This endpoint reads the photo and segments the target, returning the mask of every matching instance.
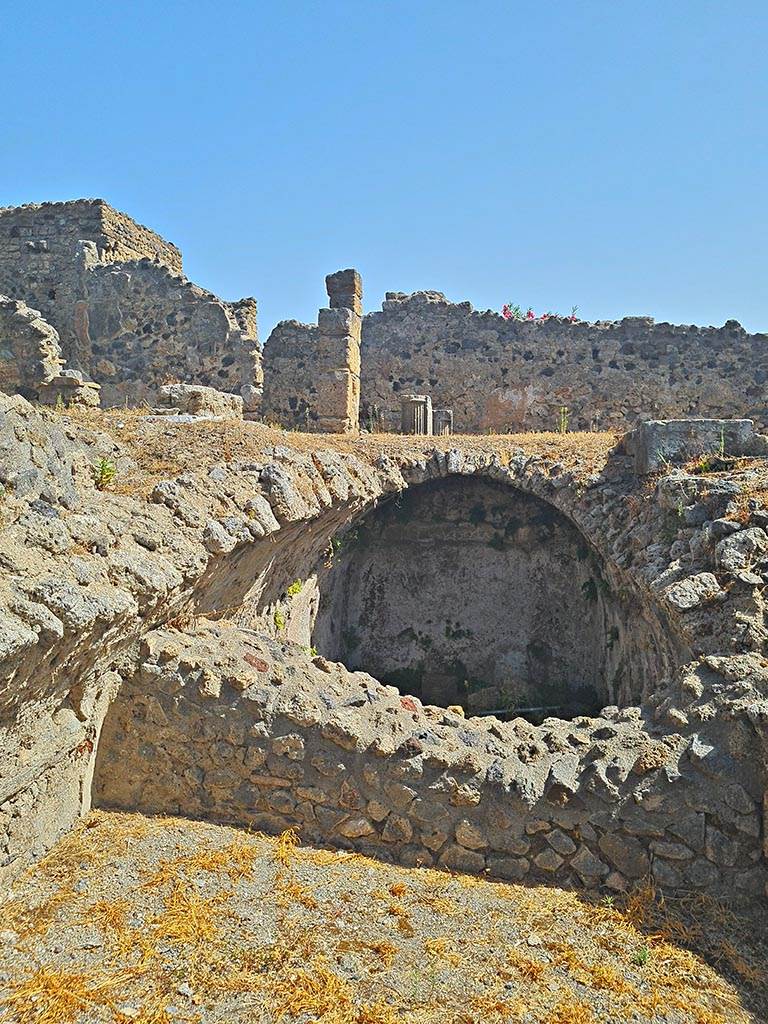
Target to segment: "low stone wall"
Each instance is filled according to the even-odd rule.
[[[433,866],[518,880],[527,878],[623,889],[650,875],[661,886],[762,893],[765,873],[760,864],[761,809],[732,773],[719,750],[702,736],[652,735],[637,708],[606,710],[601,718],[549,719],[539,728],[523,720],[464,719],[442,708],[427,707],[366,675],[232,626],[202,621],[186,634],[167,628],[147,635],[140,669],[124,686],[106,719],[96,768],[95,797],[103,806],[214,819],[275,833],[296,825],[306,841],[331,844],[410,865]]]

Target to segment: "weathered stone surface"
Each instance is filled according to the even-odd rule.
[[[584,323],[558,317],[532,322],[509,321],[493,311],[476,311],[468,302],[450,303],[440,292],[418,292],[411,295],[388,293],[381,312],[368,313],[362,320],[363,421],[398,429],[400,395],[422,391],[427,380],[434,405],[454,408],[457,431],[556,430],[562,406],[567,407],[570,429],[593,429],[597,425],[622,428],[653,417],[675,418],[687,414],[702,417],[752,416],[763,429],[768,425],[754,373],[766,374],[765,335],[749,335],[732,321],[720,328],[655,324],[651,318],[630,317],[614,322]],[[312,345],[312,328],[288,320],[265,346],[269,377],[275,377],[266,413],[288,426],[301,426],[298,413],[310,398],[314,381],[305,357]],[[718,426],[703,441],[706,454],[720,452],[722,440]],[[726,450],[740,438],[726,425]],[[289,406],[289,396],[300,396],[296,407]]]
[[[714,455],[718,453],[733,455],[749,453],[755,443],[754,423],[748,419],[713,419],[692,418],[688,419],[649,420],[636,427],[624,440],[625,447],[634,456],[636,473],[645,474],[665,469],[671,464],[682,463],[704,455]]]
[[[547,849],[533,857],[533,862],[537,868],[547,873],[554,873],[562,866],[564,862],[563,858],[552,849]]]
[[[456,827],[456,839],[459,844],[464,847],[473,850],[483,849],[488,845],[486,837],[483,830],[464,818]]]
[[[610,833],[603,836],[599,842],[599,848],[610,861],[622,874],[631,878],[641,878],[648,874],[650,866],[650,862],[647,852],[636,838]]]
[[[677,616],[664,620],[661,594],[681,567],[663,535],[668,510],[663,483],[645,498],[628,534],[625,496],[635,493],[620,460],[591,478],[558,470],[554,457],[532,459],[516,444],[499,458],[489,442],[469,451],[417,450],[413,441],[393,457],[327,450],[312,458],[285,445],[215,465],[195,464],[177,478],[147,484],[151,497],[97,489],[92,466],[104,454],[129,467],[134,456],[118,435],[78,429],[75,418],[37,412],[21,399],[0,399],[0,480],[9,483],[0,507],[0,658],[0,790],[3,879],[43,852],[89,804],[94,770],[96,799],[132,809],[222,817],[255,827],[297,827],[304,837],[412,862],[437,856],[451,869],[481,871],[516,853],[559,882],[594,885],[602,858],[618,868],[605,878],[612,887],[646,876],[652,859],[665,886],[700,878],[717,887],[753,887],[764,867],[755,826],[767,721],[760,606],[752,588],[729,590],[726,599],[692,610],[702,627],[692,652]],[[536,495],[551,511],[518,540],[533,552],[551,540],[555,511],[567,515],[599,556],[600,579],[657,626],[659,643],[638,648],[640,707],[630,707],[620,690],[598,715],[532,722],[462,717],[312,653],[312,628],[331,539],[388,495],[435,482],[448,475],[487,480]],[[186,451],[184,425],[145,423],[151,441]],[[714,546],[707,541],[685,565],[684,576],[713,571]],[[487,845],[473,851],[455,840],[467,821]],[[585,601],[557,604],[559,614],[583,618]],[[672,843],[691,848],[694,859],[669,858]],[[270,532],[248,528],[270,512]],[[689,724],[668,722],[670,710],[682,710]],[[238,448],[247,452],[249,423]],[[601,641],[621,648],[620,636]],[[683,474],[683,487],[700,486]]]
[[[488,870],[491,875],[510,881],[521,881],[528,873],[530,869],[530,864],[528,860],[524,858],[492,856],[488,858]]]
[[[669,585],[664,592],[667,601],[677,609],[681,611],[687,611],[711,600],[721,594],[722,590],[714,574],[710,573],[701,573]]]
[[[57,376],[63,363],[59,336],[54,327],[43,319],[37,311],[28,307],[25,302],[0,295],[0,391],[10,394],[19,393],[28,398],[37,397],[42,386]]]
[[[609,873],[607,865],[594,854],[586,845],[582,845],[571,861],[571,865],[581,876],[589,879],[593,879],[603,877]]]
[[[719,568],[729,572],[736,572],[746,569],[763,556],[768,548],[768,536],[762,528],[754,527],[727,536],[716,545],[716,560]]]
[[[302,325],[294,321],[282,321],[272,332],[265,347],[265,389],[262,414],[268,419],[314,432],[348,433],[358,431],[359,423],[361,360],[360,349],[362,286],[359,274],[352,269],[331,274],[325,279],[331,307],[319,310],[317,326]]]
[[[161,386],[158,392],[157,401],[159,408],[164,411],[186,414],[197,417],[227,419],[243,419],[243,398],[238,395],[223,392],[211,387],[189,384],[167,384]]]
[[[564,856],[568,856],[572,854],[576,851],[576,845],[571,838],[559,829],[555,829],[546,834],[546,841],[555,851]]]
[[[238,393],[243,385],[251,388],[248,407],[255,412],[260,403],[262,377],[256,327],[256,304],[252,298],[229,304],[191,283],[182,274],[181,254],[175,246],[98,199],[0,209],[0,293],[31,304],[45,319],[26,328],[17,320],[10,342],[29,354],[28,373],[37,377],[32,386],[55,375],[58,354],[102,387],[101,396],[104,405],[137,404],[146,400],[151,405],[159,387],[173,377]],[[39,358],[33,355],[30,330],[48,332],[41,353],[46,372],[34,370]],[[0,351],[8,349],[4,342],[3,313],[0,305]],[[3,383],[3,360],[0,354],[0,390],[9,390]],[[61,351],[52,357],[49,351],[58,339]],[[26,381],[21,392],[31,398]]]
[[[456,845],[452,845],[446,848],[440,856],[438,862],[439,866],[449,870],[473,873],[479,873],[483,871],[486,865],[485,858],[480,854]]]

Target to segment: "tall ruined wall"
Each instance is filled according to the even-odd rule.
[[[104,405],[153,401],[159,387],[170,380],[181,380],[239,393],[244,385],[247,411],[258,409],[261,390],[260,354],[257,337],[256,302],[249,298],[230,305],[188,281],[182,274],[182,259],[178,248],[101,200],[78,200],[73,202],[36,204],[0,210],[0,293],[30,303],[59,333],[63,357],[69,365],[101,384]]]
[[[749,335],[733,320],[721,328],[671,325],[640,316],[593,324],[554,318],[544,322],[508,321],[492,311],[477,311],[467,302],[453,304],[439,292],[419,292],[409,295],[389,292],[381,310],[364,316],[362,332],[362,386],[363,420],[369,408],[378,405],[390,429],[398,426],[400,394],[414,392],[430,393],[435,406],[454,408],[457,432],[558,430],[561,406],[567,407],[570,429],[623,428],[641,419],[694,416],[715,417],[749,416],[765,427],[768,423],[765,382],[768,378],[768,334]]]
[[[152,402],[159,386],[171,382],[192,382],[239,394],[244,382],[260,389],[261,379],[260,354],[255,329],[255,302],[244,301],[233,307],[160,264],[145,259],[137,262],[97,265],[83,277],[83,294],[76,304],[74,362],[102,386],[102,404]]]
[[[90,240],[96,245],[98,259],[106,263],[147,258],[156,260],[180,274],[182,267],[181,253],[174,245],[99,199],[56,203],[31,204],[0,209],[0,294],[22,299],[37,309],[60,330],[57,320],[62,315],[62,304],[73,285],[73,262],[79,240]]]

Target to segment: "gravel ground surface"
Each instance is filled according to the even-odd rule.
[[[11,901],[0,907],[0,1019],[6,1024],[183,1024],[312,1024],[504,1024],[581,1024],[628,1021],[640,1024],[740,1024],[767,1020],[766,941],[762,919],[698,896],[664,902],[649,888],[615,901],[588,902],[582,894],[549,887],[526,887],[421,869],[408,869],[340,852],[298,847],[289,832],[276,839],[207,823],[97,811],[13,886]]]

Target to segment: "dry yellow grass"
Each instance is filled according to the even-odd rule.
[[[144,493],[159,479],[177,476],[190,468],[235,461],[251,461],[265,450],[278,445],[306,454],[323,449],[355,455],[364,461],[371,461],[382,454],[394,457],[454,449],[467,453],[496,454],[504,463],[516,452],[558,461],[566,468],[591,473],[602,468],[618,437],[613,433],[576,432],[563,434],[554,432],[418,437],[385,433],[356,435],[308,434],[285,430],[257,422],[233,421],[201,421],[189,424],[145,420],[147,409],[88,410],[72,409],[61,418],[75,423],[84,437],[92,439],[95,455],[114,457],[115,448],[124,455],[114,458],[117,472],[108,489],[117,493]]]
[[[760,931],[729,909],[703,897],[664,901],[650,886],[633,894],[622,904],[588,903],[576,893],[550,888],[507,885],[420,869],[405,869],[351,855],[301,848],[292,832],[275,839],[197,822],[97,813],[18,883],[10,919],[3,914],[3,926],[19,931],[14,949],[0,946],[0,976],[7,954],[15,958],[12,979],[0,993],[0,1019],[5,1024],[187,1024],[251,1022],[266,1024],[580,1024],[629,1021],[639,1024],[744,1024],[761,1020],[756,1009],[768,1003]],[[103,948],[92,954],[79,937],[85,928],[103,936]],[[110,889],[122,862],[131,864],[133,885]],[[180,1010],[180,981],[192,992]]]

